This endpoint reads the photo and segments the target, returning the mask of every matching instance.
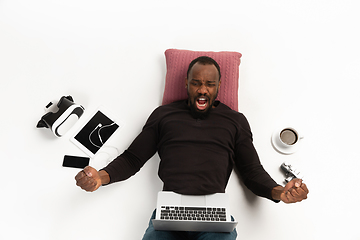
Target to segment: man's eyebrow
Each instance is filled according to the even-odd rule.
[[[201,81],[197,79],[191,79],[190,83],[191,82],[193,82],[200,83]]]
[[[205,80],[205,82],[216,82],[216,80]],[[191,81],[194,81],[201,82],[201,80],[195,79],[191,79]]]

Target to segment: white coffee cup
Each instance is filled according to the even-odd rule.
[[[304,137],[293,127],[285,127],[279,129],[275,131],[274,132],[272,136],[272,143],[274,148],[281,153],[286,154],[291,154],[295,152],[298,148],[298,147],[300,140]]]

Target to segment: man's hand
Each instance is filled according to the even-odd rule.
[[[306,184],[302,183],[302,180],[296,178],[294,179],[288,183],[287,183],[285,187],[278,186],[274,188],[272,192],[273,196],[274,199],[283,201],[285,203],[293,203],[300,202],[305,199],[307,199],[307,195],[309,192],[308,188],[307,188]]]
[[[101,172],[105,172],[106,173],[105,171],[101,171],[99,172],[95,169],[89,166],[87,166],[75,176],[76,184],[76,185],[80,187],[84,190],[87,191],[92,192],[98,189],[103,183],[102,184]]]

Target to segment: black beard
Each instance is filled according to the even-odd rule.
[[[198,111],[196,107],[195,107],[193,103],[192,105],[190,102],[190,114],[191,114],[193,118],[198,119],[202,119],[200,120],[206,119],[209,115],[211,111],[213,104],[210,106],[209,107],[206,111]]]

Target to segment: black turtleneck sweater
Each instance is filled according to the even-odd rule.
[[[233,167],[236,166],[246,186],[257,195],[271,199],[271,190],[278,185],[263,168],[252,142],[252,134],[248,123],[244,115],[231,109],[225,105],[217,101],[208,116],[204,119],[195,119],[192,115],[186,101],[179,101],[167,105],[161,106],[154,110],[147,121],[142,131],[123,154],[119,156],[103,169],[110,175],[110,183],[124,180],[134,175],[157,151],[161,159],[158,172],[159,177],[164,183],[163,190],[192,195],[201,195],[224,192]]]

